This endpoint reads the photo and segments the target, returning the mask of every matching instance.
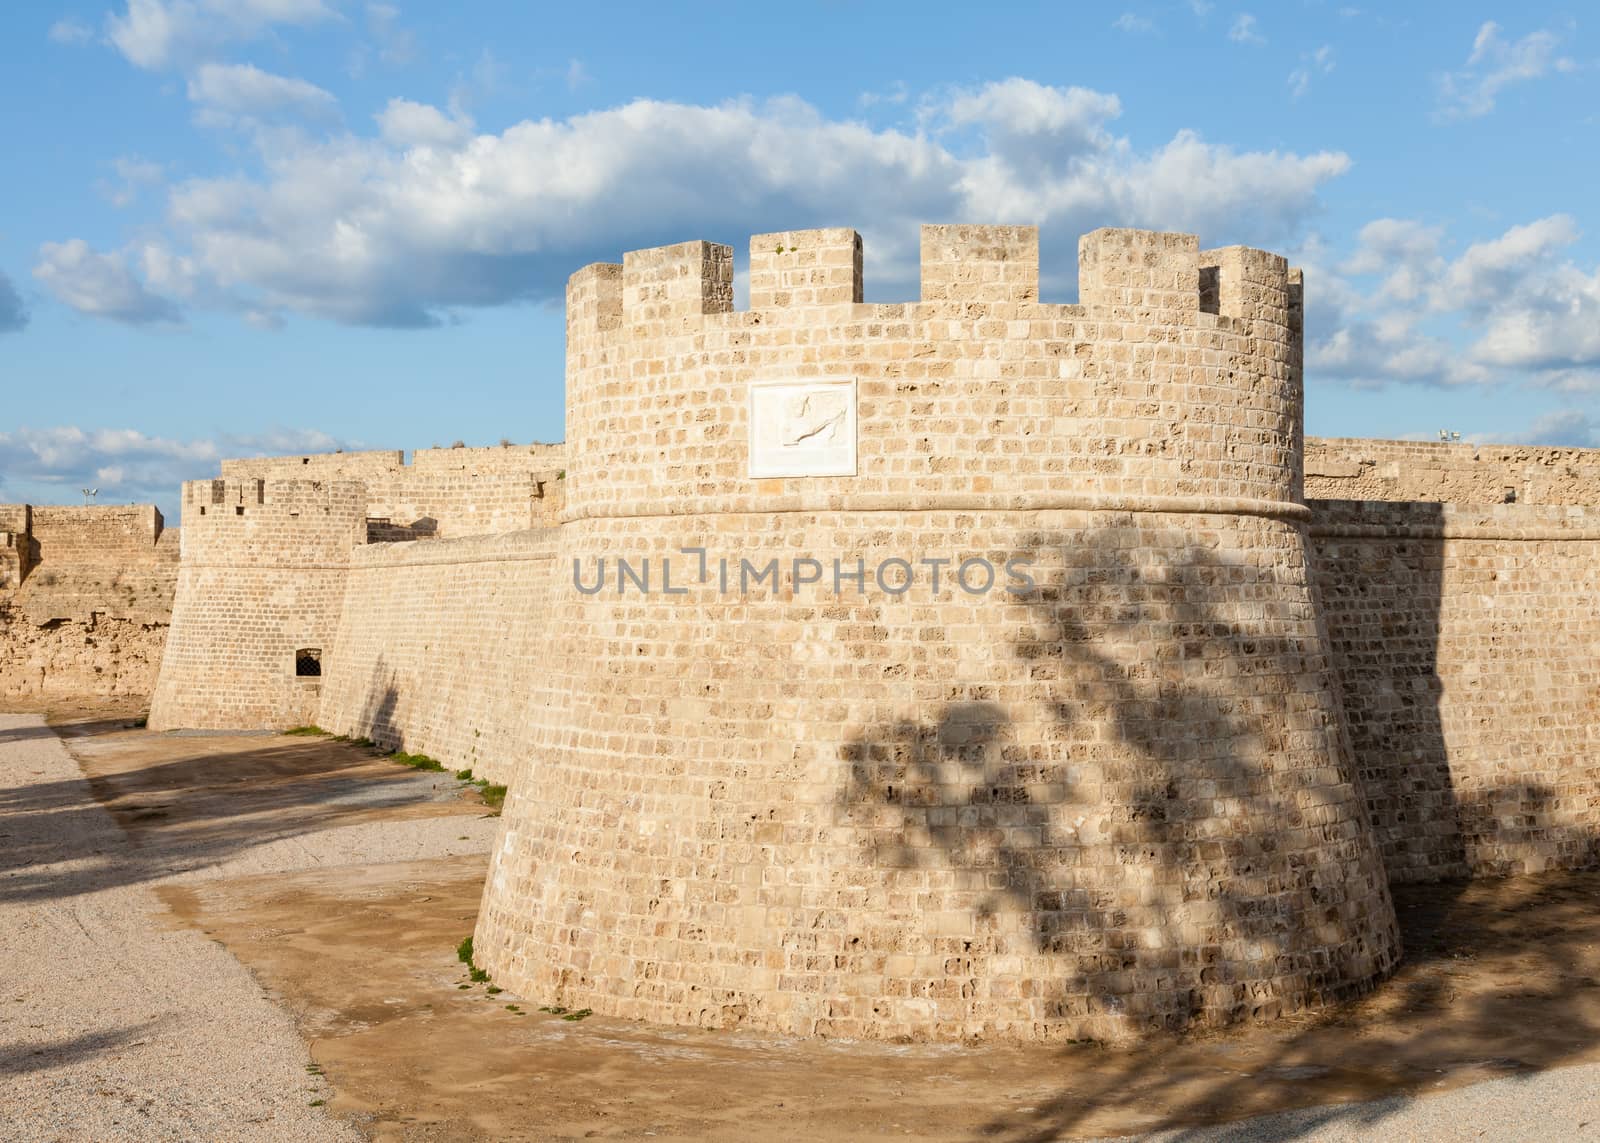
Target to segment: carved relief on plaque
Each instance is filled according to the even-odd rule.
[[[823,476],[852,476],[856,474],[856,384],[854,379],[801,381],[793,380],[751,382],[749,393],[750,432],[749,471],[750,477]]]

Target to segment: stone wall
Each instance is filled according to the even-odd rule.
[[[441,448],[416,450],[409,465],[401,452],[338,453],[223,461],[222,474],[225,479],[347,479],[360,481],[365,488],[370,521],[369,536],[374,542],[486,535],[546,526],[555,522],[559,478],[564,462],[563,446],[536,444],[480,448]]]
[[[559,566],[655,560],[655,592],[557,584],[526,751],[518,760],[474,946],[495,977],[542,1001],[667,1022],[869,1037],[1074,1039],[1226,1023],[1310,1007],[1367,988],[1399,955],[1393,914],[1339,718],[1335,680],[1310,595],[1300,489],[1299,282],[1279,257],[1253,250],[1200,251],[1192,236],[1099,230],[1081,242],[1079,306],[1039,304],[1036,233],[1029,227],[927,228],[922,302],[862,305],[859,241],[852,231],[786,232],[751,240],[751,312],[731,311],[731,251],[704,242],[639,252],[573,276],[568,305],[568,474]],[[909,560],[1034,559],[1037,586],[1021,593],[884,586],[721,590],[717,573],[668,595],[659,566],[686,547],[753,562]],[[853,378],[858,432],[854,475],[749,478],[753,384]]]
[[[1482,505],[1506,503],[1583,505],[1600,503],[1600,450],[1561,447],[1327,438],[1307,438],[1305,455],[1306,497],[1323,499],[1438,502]]]
[[[154,505],[76,507],[5,505],[0,506],[0,694],[14,700],[101,696],[147,696],[153,689],[170,615],[178,566],[179,530],[167,528]]]
[[[1316,579],[1370,813],[1391,882],[1588,867],[1600,863],[1600,614],[1600,509],[1517,504],[1478,508],[1434,503],[1312,502]]]
[[[543,632],[556,584],[553,528],[430,543],[378,543],[355,549],[323,687],[316,723],[327,729],[438,758],[452,770],[471,769],[477,776],[504,783],[528,745],[526,725],[543,670]]]

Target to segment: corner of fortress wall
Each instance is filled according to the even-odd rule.
[[[183,489],[185,537],[173,630],[152,704],[152,727],[282,729],[306,723],[447,759],[493,779],[505,772],[515,714],[502,709],[518,691],[511,670],[526,670],[528,657],[507,657],[506,642],[521,629],[519,605],[537,602],[550,583],[548,533],[562,502],[564,452],[559,445],[508,445],[499,447],[416,450],[408,464],[401,452],[346,453],[225,461],[225,479],[189,482]],[[315,653],[320,674],[303,674],[305,652]]]
[[[680,595],[558,590],[546,620],[547,650],[475,940],[486,967],[529,994],[631,1018],[861,1037],[1106,1038],[1294,1011],[1367,988],[1398,956],[1392,908],[1339,721],[1336,683],[1310,596],[1300,479],[1299,285],[1280,257],[1236,248],[1203,253],[1192,236],[1104,229],[1081,240],[1079,305],[1040,303],[1037,231],[1029,227],[925,227],[920,301],[878,306],[861,302],[861,243],[853,230],[785,231],[750,240],[750,311],[732,309],[730,248],[701,242],[637,252],[575,273],[568,287],[568,475],[560,564],[668,558],[685,549],[757,563],[1028,556],[1040,585],[1032,593],[894,592],[871,580],[837,598],[781,583],[729,594],[708,581]],[[846,425],[839,446],[794,459],[829,424]]]

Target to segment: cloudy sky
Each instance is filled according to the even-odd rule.
[[[1161,3],[987,6],[882,3],[724,6],[361,3],[356,0],[131,0],[113,5],[25,0],[0,9],[0,194],[0,501],[71,502],[95,485],[103,502],[156,499],[172,516],[178,480],[211,475],[218,457],[272,451],[560,439],[562,432],[562,283],[576,267],[639,247],[704,237],[744,251],[751,232],[846,224],[865,235],[869,301],[915,297],[917,224],[924,221],[1034,222],[1042,226],[1045,300],[1074,301],[1076,237],[1096,225],[1192,230],[1206,246],[1246,243],[1284,251],[1308,273],[1308,431],[1320,435],[1431,436],[1444,427],[1477,439],[1600,445],[1600,212],[1593,191],[1600,152],[1600,40],[1586,4]]]

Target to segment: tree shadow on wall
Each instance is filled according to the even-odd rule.
[[[843,749],[849,770],[840,823],[855,826],[876,863],[941,872],[949,883],[977,874],[992,886],[976,903],[979,947],[994,954],[1048,957],[1051,979],[1035,982],[1048,1020],[1085,1021],[1138,1033],[1267,1017],[1297,1006],[1274,981],[1293,976],[1314,1004],[1348,997],[1391,966],[1381,872],[1361,837],[1360,806],[1322,797],[1307,771],[1341,770],[1322,786],[1353,782],[1338,744],[1336,702],[1309,699],[1333,684],[1308,611],[1278,623],[1259,618],[1282,604],[1259,571],[1201,544],[1140,552],[1127,547],[1126,528],[1030,538],[1024,546],[1039,554],[1040,587],[1023,600],[1020,630],[997,677],[966,687],[967,699],[946,704],[933,725],[903,723],[880,728]],[[1330,925],[1352,932],[1342,944],[1316,937]],[[994,699],[1003,695],[1025,720],[1017,726]]]
[[[1438,576],[1403,576],[1389,589],[1393,569],[1370,568],[1362,626],[1336,625],[1332,643],[1346,670],[1390,670],[1375,693],[1394,696],[1382,719],[1363,707],[1345,729],[1339,687],[1310,623],[1262,624],[1276,602],[1257,591],[1258,572],[1204,544],[1140,562],[1114,532],[1034,537],[1031,546],[1059,561],[1031,600],[1009,656],[1049,714],[1018,727],[998,698],[1016,703],[1016,674],[963,687],[931,722],[886,724],[842,748],[849,769],[838,812],[878,867],[981,875],[989,890],[976,898],[976,934],[994,950],[1019,937],[1060,972],[1035,986],[1050,1017],[1125,1015],[1139,1031],[1186,1031],[1206,1006],[1222,1029],[1153,1038],[1130,1050],[1072,1048],[1061,1092],[1020,1114],[995,1116],[980,1137],[1034,1143],[1092,1129],[1107,1110],[1147,1103],[1168,1123],[1218,1122],[1258,1113],[1416,1090],[1506,1056],[1510,1072],[1569,1061],[1600,1046],[1600,1017],[1561,1001],[1600,970],[1576,929],[1560,927],[1534,942],[1514,916],[1549,916],[1551,896],[1593,900],[1600,880],[1577,873],[1540,883],[1406,885],[1396,891],[1409,957],[1397,981],[1362,999],[1350,978],[1388,972],[1376,932],[1325,959],[1315,930],[1374,923],[1383,898],[1381,867],[1361,861],[1350,831],[1328,830],[1326,811],[1284,767],[1286,752],[1314,741],[1333,759],[1348,759],[1339,736],[1353,736],[1361,778],[1341,762],[1334,781],[1352,784],[1388,850],[1434,868],[1463,860],[1463,823],[1484,823],[1510,801],[1535,814],[1551,793],[1528,785],[1455,798],[1437,706]],[[1242,1026],[1284,1010],[1263,972],[1232,973],[1223,946],[1258,949],[1252,964],[1304,972],[1312,1008],[1271,1025]],[[1459,996],[1451,982],[1458,964],[1505,960],[1527,969],[1521,1002],[1491,988]],[[1181,1054],[1230,1037],[1252,1052],[1248,1075],[1213,1060],[1185,1072]],[[1267,1137],[1290,1138],[1329,1120],[1384,1116],[1390,1110],[1346,1106],[1305,1113]],[[1166,982],[1155,1009],[1132,1012],[1117,995],[1136,968]],[[1373,1058],[1351,1066],[1340,1030],[1382,1022]],[[1567,852],[1600,856],[1595,832],[1572,827]],[[1400,657],[1359,653],[1367,639],[1407,640]],[[1320,685],[1332,695],[1325,711],[1294,697]],[[1402,611],[1383,591],[1421,593]]]
[[[349,732],[356,736],[365,736],[386,750],[400,750],[404,748],[404,735],[398,723],[397,712],[400,690],[396,673],[387,667],[381,654],[374,663],[356,723]]]

